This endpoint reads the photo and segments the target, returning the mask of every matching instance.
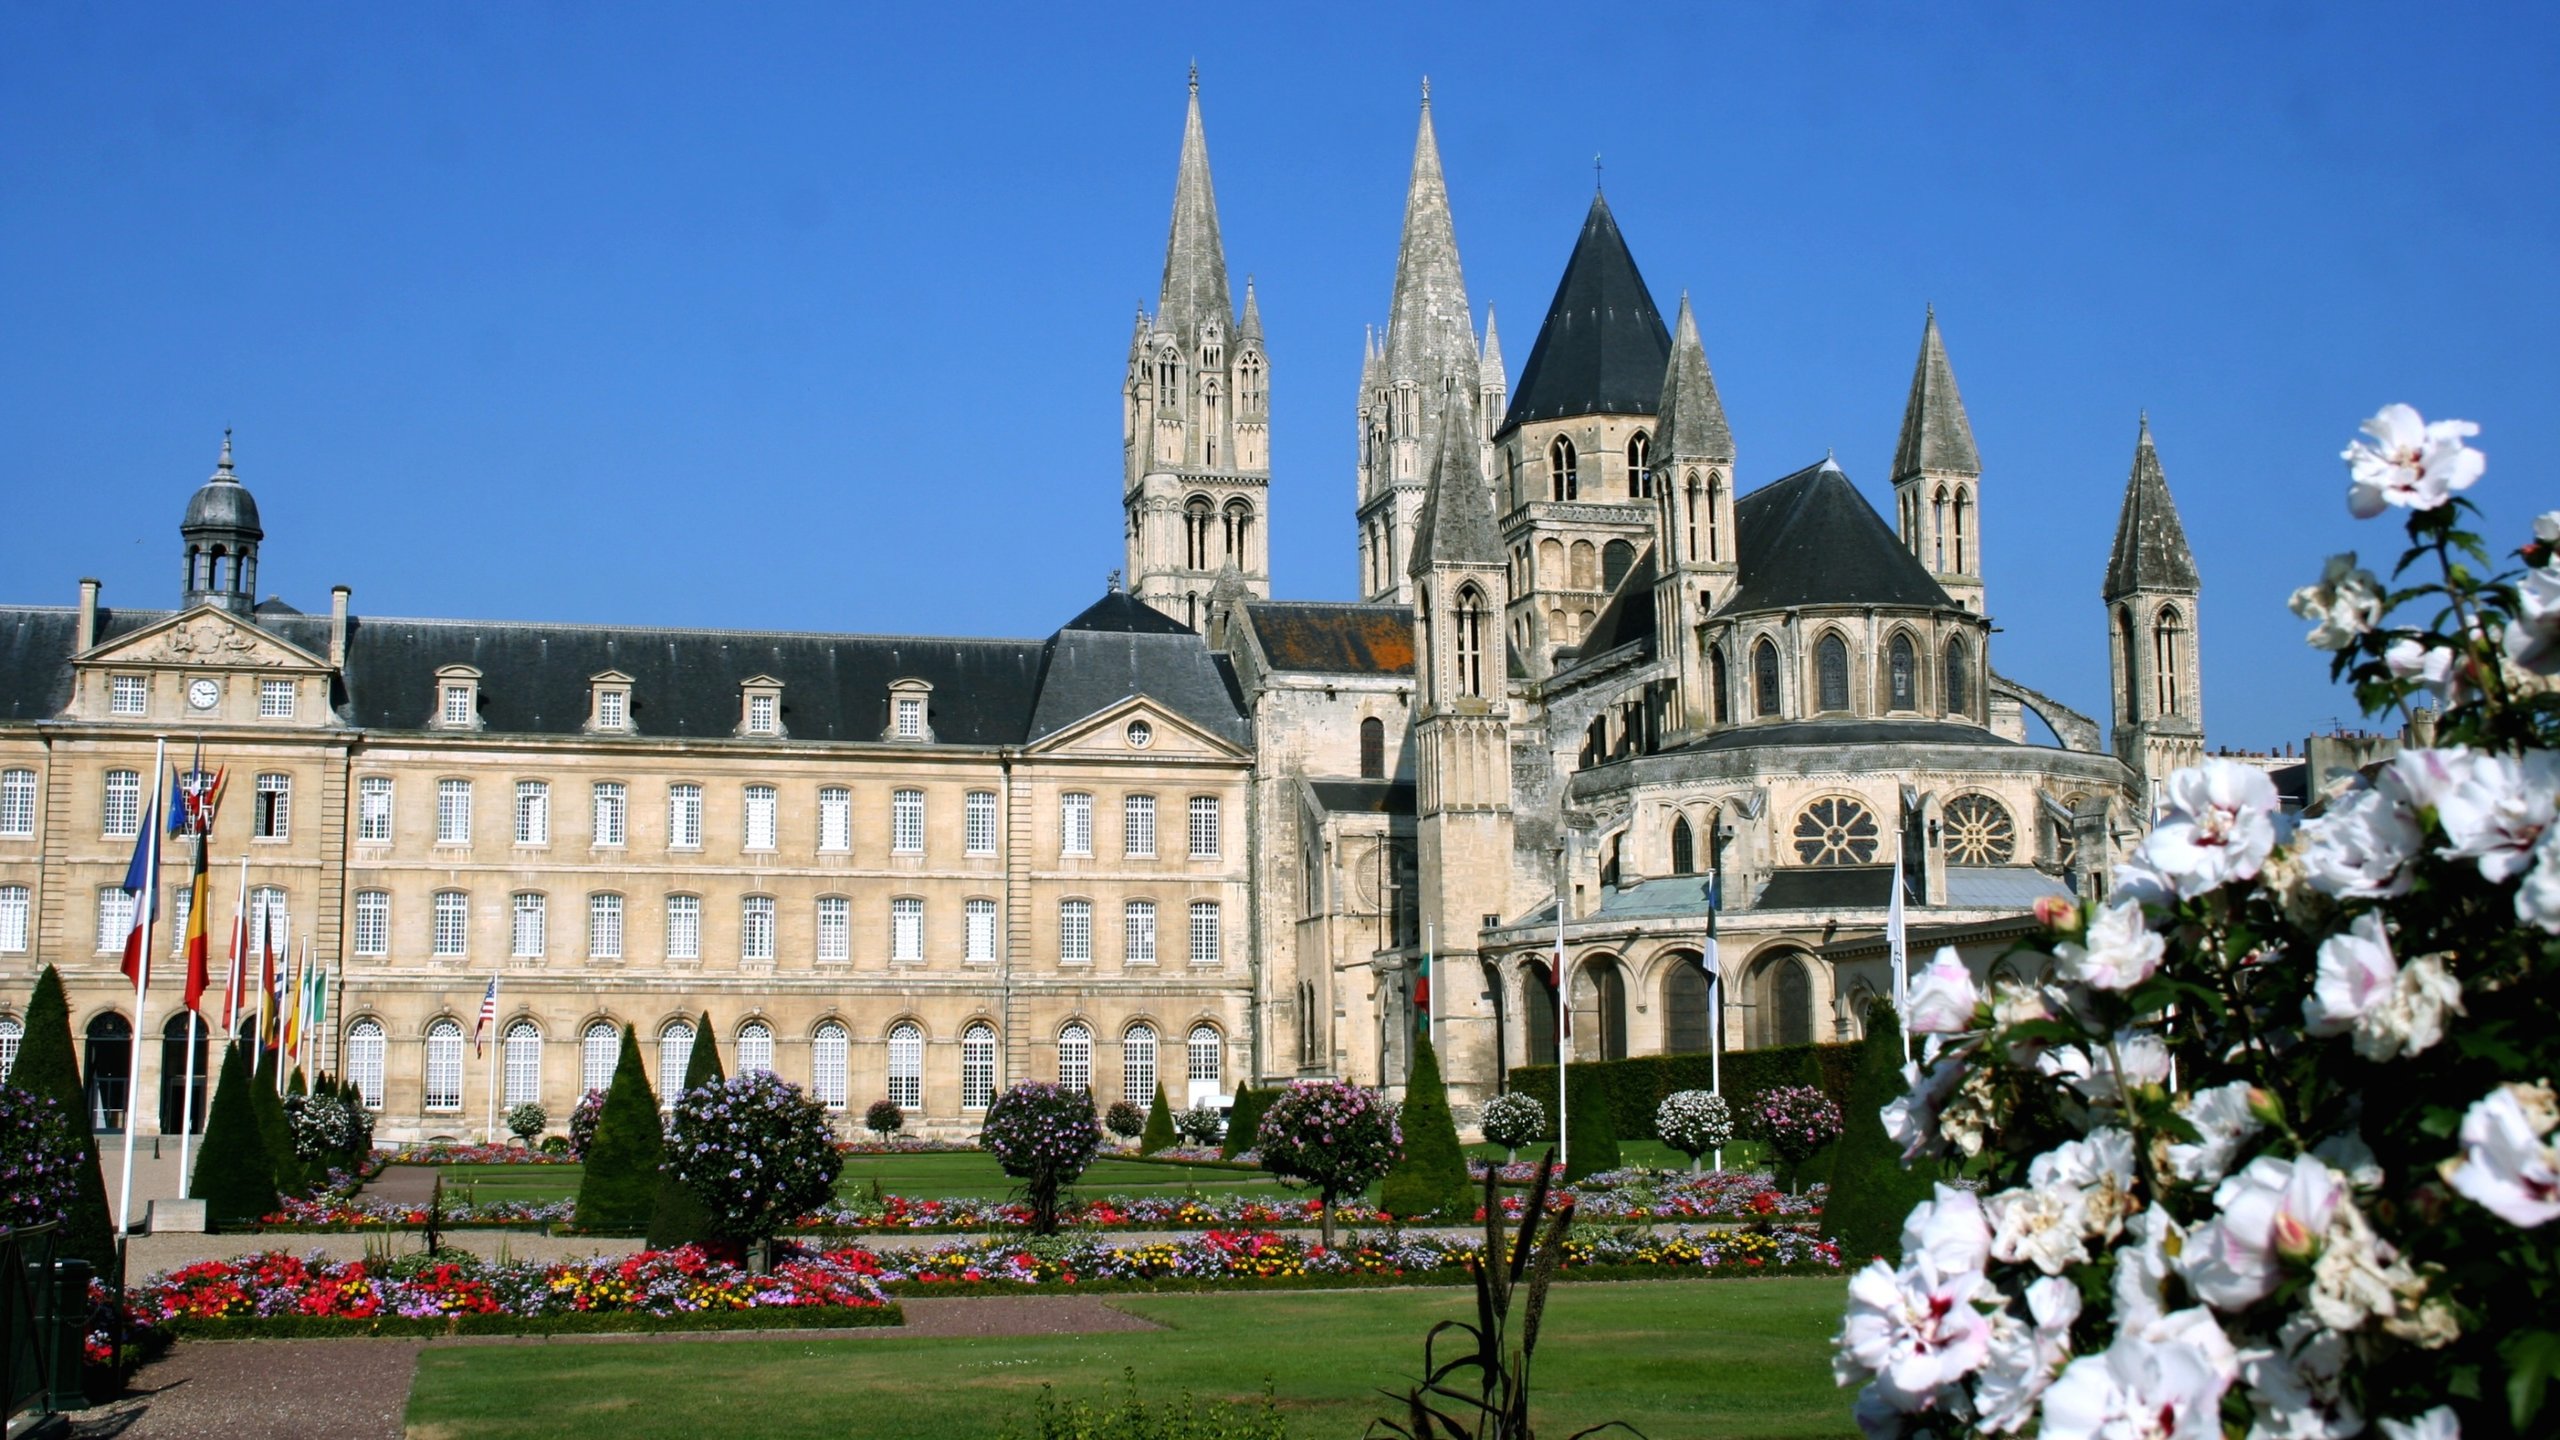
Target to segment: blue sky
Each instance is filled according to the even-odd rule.
[[[229,425],[268,526],[261,586],[314,610],[344,581],[361,613],[1036,636],[1088,603],[1120,560],[1118,392],[1131,312],[1158,284],[1188,63],[1197,57],[1231,270],[1257,276],[1275,369],[1275,584],[1286,597],[1341,598],[1353,589],[1352,412],[1361,330],[1386,312],[1420,76],[1429,73],[1471,296],[1498,308],[1516,380],[1604,159],[1611,203],[1663,308],[1691,292],[1750,484],[1836,452],[1878,505],[1926,303],[1936,303],[1985,461],[1985,560],[2001,670],[2094,714],[2106,709],[2099,577],[2143,407],[2204,571],[2205,716],[2214,742],[2264,747],[2353,714],[2281,604],[2333,548],[2389,551],[2390,531],[2347,519],[2337,450],[2382,402],[2479,420],[2491,468],[2477,495],[2505,537],[2560,499],[2543,458],[2560,452],[2560,23],[2548,7],[1767,5],[1654,7],[1629,29],[1583,9],[1142,7],[577,6],[16,6],[0,15],[0,431],[9,453],[0,601],[67,604],[85,573],[130,606],[175,599],[177,517]]]

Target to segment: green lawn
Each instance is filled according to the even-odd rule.
[[[1004,1175],[991,1156],[975,1152],[923,1153],[848,1157],[837,1187],[839,1195],[849,1200],[869,1198],[876,1182],[879,1192],[915,1198],[1003,1198],[1016,1192],[1019,1183]],[[1273,1177],[1256,1172],[1113,1158],[1098,1159],[1070,1192],[1074,1196],[1211,1194],[1240,1191],[1282,1196],[1284,1190]],[[536,1202],[574,1197],[583,1174],[578,1165],[497,1165],[440,1166],[448,1199],[456,1203]]]
[[[963,1440],[997,1436],[1045,1382],[1064,1396],[1109,1400],[1124,1368],[1134,1369],[1146,1396],[1251,1399],[1270,1375],[1295,1437],[1355,1437],[1391,1403],[1378,1390],[1407,1383],[1420,1365],[1423,1333],[1433,1321],[1472,1315],[1472,1297],[1451,1289],[1174,1297],[1114,1297],[1110,1303],[1167,1327],[1164,1331],[1023,1338],[912,1339],[889,1332],[849,1339],[437,1347],[422,1352],[407,1415],[410,1440],[607,1437],[611,1440],[689,1440],[708,1434],[879,1440]],[[1559,1437],[1604,1420],[1623,1419],[1654,1440],[1708,1435],[1746,1440],[1825,1440],[1854,1435],[1847,1397],[1832,1386],[1827,1357],[1844,1298],[1841,1280],[1805,1279],[1558,1285],[1542,1324],[1533,1395],[1538,1431]]]
[[[1689,1157],[1656,1140],[1620,1140],[1619,1146],[1623,1163],[1628,1166],[1685,1170],[1691,1166]],[[1759,1142],[1740,1141],[1724,1150],[1723,1161],[1727,1169],[1755,1168],[1766,1164]],[[1502,1160],[1506,1153],[1501,1146],[1481,1143],[1464,1147],[1466,1155],[1475,1159]],[[1517,1155],[1522,1162],[1531,1161],[1546,1148],[1542,1145],[1521,1150]],[[1713,1158],[1707,1157],[1707,1167],[1712,1168]]]

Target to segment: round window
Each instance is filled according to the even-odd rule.
[[[1127,741],[1134,748],[1145,748],[1151,744],[1153,736],[1152,726],[1147,720],[1139,719],[1130,722],[1126,730]]]

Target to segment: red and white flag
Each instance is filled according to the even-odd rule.
[[[483,1053],[485,1037],[497,1017],[498,980],[493,976],[485,991],[473,1032],[475,1058]]]

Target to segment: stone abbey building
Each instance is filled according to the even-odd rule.
[[[1999,480],[1984,470],[1935,315],[1925,320],[1882,515],[1834,462],[1755,464],[1748,479],[1687,300],[1667,323],[1604,199],[1595,196],[1516,385],[1468,299],[1426,91],[1387,318],[1363,341],[1356,502],[1358,601],[1270,598],[1271,366],[1255,295],[1230,288],[1194,80],[1158,307],[1137,317],[1124,382],[1127,581],[1042,640],[726,631],[370,617],[339,586],[324,616],[256,597],[261,518],[230,452],[184,508],[174,607],[126,608],[80,581],[76,605],[0,607],[0,1060],[37,967],[60,966],[88,1047],[96,1121],[175,1129],[183,1041],[163,960],[138,1098],[126,1068],[132,996],[117,967],[132,902],[117,886],[154,793],[153,737],[197,739],[229,780],[211,844],[217,958],[245,871],[253,929],[309,951],[334,979],[331,1022],[305,1059],[358,1080],[387,1139],[479,1133],[492,1107],[537,1099],[557,1118],[609,1074],[620,1026],[639,1028],[653,1080],[676,1076],[706,1011],[732,1066],[768,1066],[850,1113],[888,1096],[928,1129],[966,1134],[994,1090],[1024,1077],[1091,1085],[1099,1097],[1209,1101],[1247,1083],[1321,1074],[1399,1084],[1417,972],[1429,956],[1434,1027],[1458,1100],[1481,1100],[1511,1066],[1555,1055],[1558,934],[1577,1059],[1852,1037],[1885,977],[1876,943],[1900,867],[1915,939],[1994,954],[2037,897],[2097,888],[2165,774],[2202,753],[2195,570],[2146,422],[2090,626],[2112,655],[2112,733],[1997,670],[1985,540]],[[491,978],[499,1008],[486,1061],[469,1043]],[[165,888],[183,889],[185,851],[172,845]]]

